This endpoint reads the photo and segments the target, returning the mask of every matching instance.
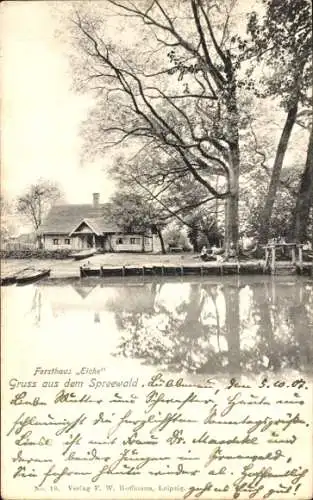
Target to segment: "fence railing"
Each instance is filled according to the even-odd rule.
[[[33,250],[38,248],[38,244],[29,242],[30,243],[10,242],[1,242],[1,250],[10,251],[29,250]]]

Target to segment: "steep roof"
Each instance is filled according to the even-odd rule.
[[[80,224],[84,220],[88,220],[93,227],[97,227],[98,231],[102,233],[116,232],[121,231],[116,224],[112,224],[105,214],[110,204],[100,204],[96,207],[91,204],[68,204],[66,205],[57,205],[52,207],[45,220],[38,230],[38,233],[44,234],[68,234]]]

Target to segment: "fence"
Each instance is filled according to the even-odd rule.
[[[1,242],[1,250],[10,252],[13,251],[33,250],[38,249],[38,244],[35,242],[23,242],[25,243],[10,241],[8,242]]]

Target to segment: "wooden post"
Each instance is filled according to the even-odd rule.
[[[303,260],[303,246],[301,243],[298,248],[299,256],[299,264],[302,270]]]
[[[295,264],[296,262],[296,248],[295,250],[296,245],[292,245],[291,249],[292,259],[292,264]]]
[[[271,272],[274,273],[275,273],[275,268],[276,252],[276,247],[274,244],[271,248]]]
[[[264,263],[263,272],[265,272],[268,265],[269,259],[269,251],[268,246],[265,246],[265,261]]]

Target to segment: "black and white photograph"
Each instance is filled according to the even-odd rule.
[[[29,1],[3,1],[1,8],[1,224],[2,468],[1,496],[6,500],[163,499],[303,500],[312,498],[313,414],[313,153],[312,122],[312,8],[310,0],[133,0]]]

